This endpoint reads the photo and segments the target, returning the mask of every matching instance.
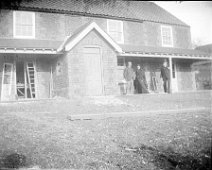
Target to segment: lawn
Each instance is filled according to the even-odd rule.
[[[2,106],[0,117],[0,169],[6,166],[8,167],[20,163],[20,166],[29,167],[68,169],[84,169],[127,170],[136,169],[141,170],[176,169],[180,170],[191,169],[198,170],[209,169],[211,157],[210,148],[211,150],[211,114],[207,111],[188,113],[181,113],[145,115],[138,117],[111,118],[91,120],[82,120],[70,121],[67,117],[70,113],[75,112],[76,108],[72,110],[66,110],[61,106],[60,112],[55,105],[45,106],[45,101],[40,104],[34,103],[29,107],[28,104],[15,104],[8,106]],[[129,108],[135,108],[128,102],[128,104],[117,103],[116,107],[110,103],[106,104],[117,110],[124,107]],[[84,108],[84,112],[92,109],[85,104],[80,103],[80,105],[75,107]],[[99,112],[102,106],[97,106],[95,112]]]

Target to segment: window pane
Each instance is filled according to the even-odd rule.
[[[124,57],[117,56],[117,62],[118,66],[124,66],[125,65],[124,61]]]
[[[111,32],[109,33],[112,38],[116,41],[118,42],[122,41],[122,33],[118,32]]]
[[[122,42],[123,41],[122,38],[123,34],[122,25],[122,21],[110,20],[108,20],[108,32],[111,37],[116,41],[118,42]]]
[[[117,26],[116,22],[111,22],[110,20],[109,25],[109,31],[117,31]]]
[[[172,41],[171,28],[167,27],[162,27],[162,39],[163,45],[172,45]]]
[[[22,27],[18,25],[16,27],[16,35],[20,36],[21,34],[22,36]]]
[[[15,22],[16,24],[14,29],[15,29],[16,36],[33,36],[33,28],[34,30],[33,25],[34,27],[33,18],[33,13],[28,12],[16,11],[15,14]]]
[[[23,29],[23,34],[26,36],[32,36],[33,34],[32,30],[32,26],[24,26]]]
[[[121,22],[119,21],[109,21],[109,31],[117,31],[121,32],[122,31]]]

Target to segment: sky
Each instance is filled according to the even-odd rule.
[[[212,1],[182,1],[179,3],[180,1],[151,1],[153,2],[165,9],[172,14],[187,24],[190,25],[192,42],[199,45],[212,44]]]

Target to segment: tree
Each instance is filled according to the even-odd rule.
[[[22,1],[25,1],[23,0],[1,0],[0,3],[0,9],[2,9],[7,8],[5,9],[9,8],[9,9],[13,7],[18,7]],[[26,1],[28,0],[24,0]]]
[[[13,8],[17,9],[19,8],[21,3],[24,2],[31,2],[34,0],[0,0],[0,9],[11,9],[11,8],[15,9]],[[82,0],[85,4],[86,8],[87,7],[94,5],[102,4],[103,3],[108,4],[112,4],[116,2],[118,0]],[[80,0],[73,0],[71,1],[76,1],[76,2]]]
[[[199,46],[203,45],[203,43],[201,39],[197,38],[193,40],[192,43],[192,48],[194,49]]]

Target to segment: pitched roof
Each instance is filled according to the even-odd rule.
[[[167,47],[158,47],[146,46],[142,46],[124,45],[120,45],[122,49],[125,53],[144,54],[153,54],[166,55],[183,56],[188,56],[188,58],[193,56],[196,57],[200,57],[205,58],[203,57],[211,58],[212,60],[212,56],[209,53],[198,50],[190,49],[175,48]]]
[[[115,50],[116,51],[120,53],[122,52],[122,50],[120,46],[106,33],[94,22],[92,22],[84,25],[75,31],[75,32],[72,36],[68,36],[64,41],[60,47],[59,46],[58,52],[63,51],[61,50],[68,51],[69,51],[79,42],[90,32],[93,30],[97,31],[98,34],[105,39],[105,41],[109,43]]]
[[[104,17],[118,19],[140,21],[140,22],[145,21],[157,22],[161,23],[178,25],[185,26],[189,26],[159,6],[152,2],[144,1],[125,1],[117,0],[110,3],[100,3],[103,1],[92,1],[94,2],[89,1],[81,0],[34,0],[32,1],[23,1],[20,5],[20,9],[25,10],[31,10],[49,12],[67,13],[79,15],[85,15],[97,17]]]

